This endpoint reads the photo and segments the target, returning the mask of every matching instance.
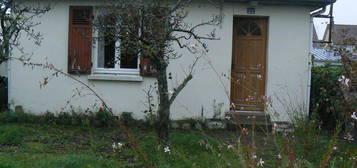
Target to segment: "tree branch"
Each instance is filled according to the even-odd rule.
[[[190,68],[190,70],[188,74],[180,85],[175,89],[174,90],[173,94],[172,95],[169,100],[169,105],[171,105],[179,94],[185,87],[188,83],[189,81],[193,79],[193,75],[194,69],[198,61],[202,56],[202,55],[198,57],[197,56]]]

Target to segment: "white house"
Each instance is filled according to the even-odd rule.
[[[275,113],[273,120],[284,121],[289,121],[289,112],[298,112],[307,113],[309,101],[311,56],[309,52],[312,45],[312,22],[313,14],[322,10],[325,6],[335,2],[335,0],[225,0],[221,11],[203,1],[194,2],[187,10],[189,11],[186,21],[190,23],[199,23],[217,13],[222,12],[224,16],[221,26],[217,27],[216,33],[221,40],[207,41],[209,52],[199,63],[193,78],[175,101],[171,109],[171,118],[176,119],[200,117],[202,113],[206,117],[212,117],[214,110],[213,104],[223,104],[221,112],[232,112],[236,114],[243,114],[247,112],[258,114]],[[101,103],[78,83],[62,75],[49,79],[49,83],[41,88],[40,83],[53,72],[39,68],[32,68],[24,65],[20,62],[13,60],[8,62],[7,71],[9,82],[9,101],[11,107],[22,106],[25,111],[39,114],[47,111],[56,112],[67,110],[71,106],[80,109],[93,108]],[[87,63],[92,65],[84,74],[76,77],[93,88],[108,104],[115,113],[132,112],[136,118],[143,118],[147,98],[143,90],[146,90],[155,83],[155,78],[145,76],[140,74],[140,61],[107,66],[100,43],[96,43],[88,50],[83,51],[88,57]],[[71,25],[76,24],[70,14],[73,10],[83,7],[95,11],[96,7],[104,5],[101,0],[57,0],[50,11],[38,19],[42,23],[35,29],[43,34],[42,46],[36,46],[24,36],[22,42],[25,52],[32,55],[31,62],[43,63],[47,62],[66,72],[73,63],[70,56],[73,45],[80,45],[80,41],[71,41]],[[184,76],[183,72],[193,60],[189,53],[182,51],[183,57],[170,63],[169,70],[173,78],[169,88],[176,87],[176,81],[181,81]],[[14,49],[11,56],[16,57],[22,55]],[[265,106],[264,100],[269,100],[272,106]],[[201,31],[206,33],[210,27]],[[76,95],[78,91],[82,91],[80,95]]]

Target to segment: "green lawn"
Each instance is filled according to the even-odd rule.
[[[135,151],[129,143],[123,130],[119,128],[102,128],[84,127],[32,124],[2,124],[0,127],[0,168],[27,168],[31,167],[40,168],[59,168],[126,167],[146,167],[143,165],[151,165],[154,167],[170,168],[169,167],[179,168],[196,167],[208,168],[237,167],[247,160],[242,159],[241,154],[245,148],[238,145],[238,134],[233,131],[173,131],[169,145],[169,152],[164,150],[165,146],[157,144],[154,131],[135,128],[130,130],[131,134],[135,137],[131,144],[135,144]],[[303,139],[296,138],[292,138],[290,144],[285,142],[281,136],[276,136],[268,138],[260,133],[256,136],[247,136],[247,142],[250,144],[240,143],[243,145],[251,145],[254,153],[258,156],[257,161],[261,158],[264,160],[264,167],[276,167],[277,153],[287,151],[283,148],[287,145],[291,146],[297,158],[304,160],[313,167],[319,165],[330,141],[325,136],[311,144],[305,143]],[[357,159],[357,145],[342,142],[338,142],[338,150],[333,152],[329,164],[338,167],[342,167],[355,166],[352,160],[355,155]],[[114,150],[112,146],[113,142],[121,142],[123,146]],[[254,140],[255,145],[251,144]],[[284,157],[280,160],[284,161]]]

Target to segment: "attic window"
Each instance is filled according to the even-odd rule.
[[[242,24],[241,24],[238,31],[238,35],[241,36],[259,36],[261,35],[261,31],[259,26],[256,23],[252,22],[247,22]]]

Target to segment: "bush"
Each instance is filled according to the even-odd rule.
[[[93,125],[99,127],[103,127],[107,126],[112,127],[110,126],[115,126],[115,125],[117,122],[117,118],[110,113],[106,111],[100,111],[96,113],[95,114],[93,122]]]
[[[327,129],[331,130],[335,128],[338,122],[342,119],[343,105],[342,106],[343,99],[343,95],[339,87],[339,79],[341,75],[341,68],[337,66],[326,65],[324,66],[314,67],[312,70],[311,93],[310,110],[310,116],[318,117],[317,118],[322,121],[322,126]]]
[[[0,122],[11,123],[22,122],[31,123],[38,120],[37,119],[38,117],[32,114],[21,112],[16,112],[7,111],[0,113]]]
[[[117,117],[108,112],[104,111],[92,112],[73,112],[75,111],[69,112],[62,112],[56,115],[55,113],[47,112],[41,115],[36,115],[28,113],[20,112],[6,111],[1,113],[0,114],[0,123],[24,123],[47,124],[67,125],[78,126],[84,126],[107,127],[111,127],[116,125],[117,121]]]
[[[132,113],[128,112],[123,112],[120,117],[120,118],[124,125],[129,126],[134,126],[135,124],[136,123],[137,123],[135,119],[133,118]]]

